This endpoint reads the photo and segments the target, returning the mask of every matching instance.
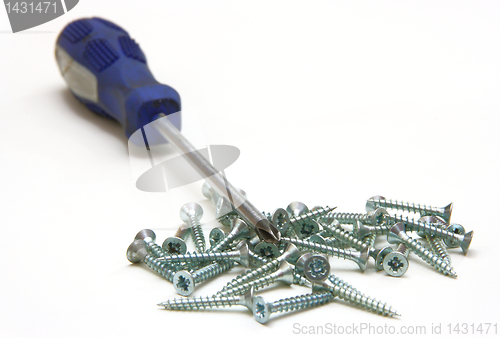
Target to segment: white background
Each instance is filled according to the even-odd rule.
[[[431,326],[440,323],[445,334],[449,323],[498,323],[498,280],[499,172],[500,54],[500,3],[495,1],[115,1],[82,0],[69,14],[27,31],[12,35],[5,11],[0,10],[1,175],[0,330],[1,337],[98,337],[222,335],[264,337],[278,334],[293,335],[295,328],[337,323],[344,326],[360,324],[403,326],[424,325],[430,335]],[[126,248],[141,228],[155,229],[160,243],[180,225],[178,210],[183,203],[196,200],[204,205],[207,224],[214,212],[200,193],[201,182],[162,195],[136,190],[128,154],[127,141],[120,126],[86,111],[69,93],[54,61],[54,46],[58,34],[70,20],[98,15],[122,25],[141,44],[156,79],[174,87],[182,97],[185,137],[196,138],[194,125],[201,126],[207,144],[231,144],[241,149],[241,157],[225,172],[234,185],[242,187],[257,207],[268,212],[296,200],[314,205],[337,205],[339,211],[363,212],[366,198],[375,195],[442,206],[454,201],[453,220],[476,232],[468,256],[452,250],[453,265],[459,276],[457,280],[441,275],[413,256],[406,276],[398,279],[374,270],[372,265],[362,274],[352,262],[331,258],[334,273],[369,295],[390,303],[403,315],[391,320],[335,300],[326,307],[277,317],[264,326],[257,323],[245,308],[193,313],[168,312],[157,307],[157,303],[177,296],[171,284],[139,265],[133,266],[125,259]],[[270,300],[306,293],[308,289],[280,287],[263,294]],[[210,295],[241,270],[199,287],[195,295]],[[214,223],[204,225],[207,234]]]

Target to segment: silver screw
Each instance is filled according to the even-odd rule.
[[[250,266],[249,265],[249,250],[246,241],[242,241],[237,247],[237,251],[216,252],[190,253],[182,255],[171,255],[158,258],[160,260],[168,262],[186,262],[191,263],[204,262],[208,262],[226,260],[233,260],[237,262],[246,267]]]
[[[286,237],[282,237],[282,240],[308,250],[314,251],[325,254],[345,259],[351,260],[357,263],[361,271],[365,271],[367,265],[369,249],[365,248],[360,251],[352,251],[329,246],[316,243],[310,241]]]
[[[256,290],[264,287],[276,282],[280,281],[285,284],[290,285],[293,283],[294,279],[293,267],[288,262],[284,261],[280,263],[280,264],[277,270],[271,273],[262,276],[262,277],[248,281],[247,282],[226,290],[217,292],[217,295],[224,296],[231,296],[238,295],[243,293],[247,290],[252,287]]]
[[[221,291],[216,294],[218,294],[223,291],[248,283],[248,282],[273,271],[282,263],[280,262],[286,261],[294,265],[300,256],[302,254],[295,245],[291,244],[287,244],[285,251],[281,255],[276,258],[271,260],[257,268],[251,270],[227,283]]]
[[[223,238],[217,243],[207,251],[212,252],[222,251],[228,247],[231,243],[240,238],[249,238],[250,234],[249,228],[247,224],[243,220],[239,218],[232,219],[232,228],[230,232]]]
[[[300,310],[326,304],[335,297],[329,292],[322,292],[320,293],[312,293],[294,297],[282,299],[274,302],[266,302],[263,297],[259,296],[254,298],[253,309],[254,318],[260,323],[264,324],[268,321],[272,313],[281,312],[288,312]]]
[[[310,282],[319,282],[324,280],[329,277],[330,271],[330,265],[328,260],[325,256],[316,254],[309,253],[305,253],[298,259],[295,265],[295,272],[300,275],[304,275]]]
[[[143,229],[137,233],[134,239],[135,240],[142,240],[146,243],[147,247],[147,249],[153,256],[158,257],[162,257],[165,253],[159,245],[155,243],[156,236],[154,232],[155,231],[153,231],[149,229]]]
[[[187,251],[187,246],[184,240],[178,237],[173,236],[175,237],[169,237],[165,239],[162,245],[162,249],[168,254],[185,254]]]
[[[353,304],[360,306],[365,309],[372,311],[385,316],[399,316],[399,314],[390,306],[385,303],[365,295],[343,281],[331,276],[329,278],[322,282],[313,285],[313,291],[318,291],[329,290],[333,295]]]
[[[466,233],[465,229],[462,225],[458,224],[452,224],[450,225],[443,220],[443,219],[439,217],[434,217],[437,221],[436,225],[437,224],[439,224],[443,229],[444,227],[447,231],[460,235],[465,235]],[[448,248],[456,248],[460,246],[459,241],[453,240],[455,239],[446,238],[442,240],[444,241],[444,242]]]
[[[356,238],[355,238],[353,234],[341,228],[338,221],[334,220],[331,224],[325,224],[321,223],[325,229],[328,229],[336,238],[354,248],[359,251],[368,250],[368,255],[374,259],[377,270],[383,270],[383,260],[385,256],[393,250],[393,249],[387,246],[379,249],[374,248],[373,246],[376,236],[375,232],[372,236],[367,239],[367,242],[364,242]],[[358,221],[356,221],[357,227],[364,225]]]
[[[225,232],[222,229],[214,227],[210,232],[209,237],[209,239],[210,245],[213,246],[217,244],[220,240],[226,236]]]
[[[374,196],[367,200],[366,206],[366,210],[369,211],[374,210],[381,207],[383,208],[392,209],[414,213],[417,213],[423,216],[433,215],[442,217],[447,223],[449,223],[453,207],[453,203],[451,203],[446,206],[441,208],[413,203],[394,200],[388,199],[382,196]]]
[[[289,206],[286,208],[292,212],[292,216],[290,218],[290,223],[294,228],[295,232],[299,238],[305,238],[309,237],[314,234],[319,232],[319,227],[315,219],[326,215],[330,212],[337,208],[335,207],[327,207],[323,208],[319,207],[312,211],[302,212],[306,209],[305,205],[301,208],[299,208],[301,202],[295,202],[291,204],[297,209],[295,209]]]
[[[452,267],[440,258],[433,254],[414,239],[407,235],[405,231],[405,223],[399,222],[391,227],[390,231],[387,236],[388,242],[392,244],[398,244],[403,243],[418,256],[430,265],[439,271],[446,275],[456,278],[457,276],[456,272],[454,271]]]
[[[335,213],[331,212],[326,215],[326,220],[330,221],[336,220],[340,223],[347,224],[356,224],[358,221],[364,224],[370,224],[374,226],[383,224],[385,215],[387,214],[386,210],[382,208],[377,209],[369,212],[365,214],[361,213]]]
[[[203,231],[201,227],[200,221],[203,215],[203,209],[199,204],[195,203],[187,203],[182,206],[180,212],[180,216],[181,220],[191,228],[192,233],[195,246],[198,252],[205,252],[205,239]]]
[[[442,229],[441,226],[437,226],[432,224],[420,222],[420,221],[397,215],[392,216],[388,216],[387,219],[394,223],[399,222],[403,223],[407,226],[409,230],[420,231],[424,234],[442,238],[449,241],[456,241],[461,248],[464,254],[468,252],[474,232],[471,231],[463,235],[458,234],[447,229]]]
[[[187,298],[179,298],[163,302],[158,305],[163,307],[168,310],[188,311],[197,310],[202,310],[210,308],[229,307],[236,305],[241,305],[246,307],[250,310],[252,310],[253,302],[253,288],[251,288],[242,295],[238,296],[215,296],[209,297]]]
[[[175,289],[179,294],[183,296],[187,296],[193,293],[197,285],[226,271],[230,270],[235,264],[231,261],[221,261],[218,263],[213,263],[209,265],[192,272],[185,270],[181,270],[176,273],[173,278],[173,282]]]
[[[451,264],[451,258],[445,246],[444,241],[440,238],[434,236],[426,235],[426,238],[429,243],[432,252],[438,256],[449,264]],[[424,216],[419,219],[420,222],[429,223],[440,224],[437,217],[433,216]]]
[[[377,235],[386,235],[388,232],[390,227],[386,224],[376,225],[374,226],[363,224],[364,223],[357,221],[354,226],[353,232],[357,234],[358,238],[363,238],[367,236],[372,234]]]
[[[174,276],[177,271],[174,266],[169,265],[148,253],[147,244],[142,240],[138,239],[133,242],[127,249],[127,259],[132,263],[138,263],[142,261],[151,269],[156,272],[169,281],[172,282]]]
[[[273,243],[265,242],[259,242],[254,248],[254,252],[258,253],[258,254],[266,259],[273,259],[279,256],[281,254],[280,253],[277,246]]]
[[[401,243],[396,250],[391,252],[386,255],[383,261],[383,267],[387,274],[394,277],[399,277],[405,274],[407,270],[409,265],[408,256],[410,251],[405,244]]]

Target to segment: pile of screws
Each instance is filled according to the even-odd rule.
[[[335,297],[356,305],[361,308],[386,316],[400,316],[397,312],[385,303],[365,295],[330,272],[329,256],[354,261],[362,272],[366,269],[369,259],[373,258],[375,268],[395,277],[402,276],[408,270],[410,252],[414,254],[443,274],[456,278],[447,248],[461,248],[466,255],[473,235],[458,224],[449,224],[453,204],[442,208],[389,200],[381,196],[374,196],[366,201],[366,213],[337,213],[330,207],[316,207],[310,210],[302,202],[293,202],[285,209],[276,209],[273,214],[263,214],[280,230],[281,238],[277,244],[262,241],[236,213],[225,197],[220,196],[205,183],[202,193],[215,204],[217,220],[230,230],[226,233],[223,229],[216,227],[209,234],[210,248],[206,250],[206,240],[200,221],[203,214],[201,206],[195,203],[188,203],[181,208],[180,215],[184,223],[173,236],[166,239],[161,247],[155,243],[156,236],[152,230],[141,230],[127,250],[127,259],[133,263],[142,262],[161,276],[171,282],[178,293],[183,296],[190,296],[198,285],[232,268],[237,264],[251,269],[228,282],[222,289],[212,296],[204,297],[172,299],[158,304],[168,310],[199,310],[238,305],[243,305],[252,311],[257,322],[265,323],[272,313],[295,311],[326,304]],[[256,291],[277,282],[288,285],[297,284],[309,288],[310,292],[295,297],[266,302],[261,296],[253,296]],[[379,248],[373,247],[378,236],[382,236],[397,247],[386,246]],[[393,210],[418,215],[419,219],[397,214],[391,215],[385,210]],[[196,250],[187,254],[186,239],[191,237]],[[419,241],[410,236],[409,232],[415,232],[427,242],[425,246]]]

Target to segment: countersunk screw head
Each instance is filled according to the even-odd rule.
[[[284,259],[288,262],[292,264],[295,264],[296,262],[300,257],[302,253],[301,252],[295,245],[291,243],[287,243],[287,245],[283,253],[280,257],[284,257]]]
[[[383,264],[385,256],[393,251],[393,248],[387,246],[382,248],[378,251],[378,252],[375,258],[375,265],[377,270],[383,270],[384,268],[384,264]]]
[[[383,208],[378,208],[373,211],[368,212],[368,214],[370,217],[371,222],[373,226],[375,226],[383,224],[386,216],[389,216],[388,212]]]
[[[279,250],[278,249],[275,244],[267,242],[259,242],[254,248],[254,252],[267,259],[273,259],[279,256],[280,254]]]
[[[250,263],[249,249],[248,245],[246,241],[241,241],[236,248],[240,253],[240,257],[238,258],[238,262],[245,267],[248,267]]]
[[[391,227],[387,235],[387,241],[391,244],[397,244],[401,243],[401,239],[400,236],[405,236],[405,224],[402,222],[398,222]]]
[[[187,203],[182,206],[180,212],[180,217],[183,222],[189,222],[192,218],[196,221],[202,220],[201,219],[203,215],[203,210],[201,206],[197,203],[191,202],[192,203]]]
[[[451,224],[445,229],[451,232],[461,235],[465,235],[465,229],[462,225],[458,224]],[[450,248],[456,248],[460,246],[458,242],[458,241],[452,239],[446,238],[442,241]]]
[[[290,226],[290,217],[288,213],[285,209],[281,208],[277,208],[274,212],[272,216],[272,224],[277,227],[280,231],[283,236],[288,230]]]
[[[181,239],[177,237],[169,237],[163,242],[162,247],[162,249],[168,253],[170,254],[174,254],[181,255],[186,253],[187,251],[187,246],[184,240]]]
[[[155,241],[156,237],[155,233],[152,230],[148,229],[144,229],[140,231],[139,231],[135,237],[134,241],[135,240],[145,240],[150,239],[151,241]]]
[[[210,231],[209,238],[211,247],[212,246],[213,246],[219,242],[220,240],[226,236],[223,230],[219,228],[214,228]]]
[[[173,282],[175,290],[181,295],[184,296],[188,296],[192,294],[195,289],[195,285],[194,280],[191,273],[190,272],[185,270],[181,270],[181,271],[176,272],[173,278]]]
[[[289,204],[286,209],[290,216],[292,217],[296,217],[301,215],[302,214],[309,212],[309,210],[307,206],[304,203],[300,202],[293,202]]]
[[[391,276],[395,277],[399,277],[405,274],[408,268],[409,264],[408,260],[406,256],[400,252],[396,251],[392,251],[385,256],[383,262],[383,269]]]
[[[330,272],[330,265],[328,260],[325,256],[317,254],[306,253],[299,258],[296,264],[295,269],[296,272],[304,275],[309,281],[313,282],[319,282],[325,280],[328,276]]]
[[[375,200],[385,200],[385,197],[378,195],[374,196],[373,196],[367,200],[365,207],[366,212],[368,212],[373,211],[377,209],[376,205],[372,202]]]
[[[127,259],[132,263],[138,263],[142,261],[147,255],[147,246],[146,244],[143,240],[139,239],[135,240],[132,244],[131,243],[127,250]]]
[[[255,297],[254,297],[252,310],[253,312],[254,317],[259,323],[263,324],[267,322],[270,318],[271,314],[271,304],[266,301],[263,297],[259,296]]]

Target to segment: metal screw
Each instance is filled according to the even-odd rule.
[[[354,227],[353,232],[357,234],[358,238],[363,238],[367,236],[372,234],[377,235],[385,235],[387,234],[389,230],[389,226],[386,224],[372,226],[364,224],[363,223],[359,221],[355,223]]]
[[[169,281],[172,282],[174,276],[177,271],[173,266],[169,265],[148,253],[147,248],[147,244],[143,240],[139,239],[133,242],[127,249],[127,259],[132,263],[138,263],[142,261],[151,269],[156,272]]]
[[[246,241],[242,241],[237,247],[237,251],[216,252],[190,253],[182,255],[173,255],[165,256],[158,259],[160,260],[170,262],[186,262],[190,263],[201,262],[206,262],[226,260],[233,260],[237,262],[246,267],[250,266],[249,265],[249,250]]]
[[[306,212],[290,217],[290,223],[294,228],[295,232],[299,238],[305,238],[309,237],[314,234],[319,232],[319,227],[315,219],[323,216],[337,208],[335,207],[327,207],[323,208],[319,207],[314,210]],[[298,202],[294,202],[296,207]],[[290,209],[293,211],[290,207],[286,209]]]
[[[298,239],[285,237],[282,237],[282,240],[300,247],[310,250],[345,259],[351,260],[357,263],[361,271],[365,271],[367,265],[369,248],[365,248],[358,252],[356,251],[352,251],[329,246],[327,245],[323,245],[305,240]]]
[[[235,264],[231,261],[222,261],[218,263],[213,263],[209,265],[192,272],[185,270],[181,270],[176,273],[173,278],[173,282],[175,289],[180,295],[187,296],[193,293],[197,285],[226,271],[230,270]]]
[[[253,288],[249,288],[243,295],[237,296],[215,296],[209,297],[187,298],[179,298],[163,302],[158,305],[163,307],[168,310],[192,311],[193,310],[203,310],[209,308],[230,307],[236,305],[242,305],[246,307],[250,310],[252,310],[253,302]]]
[[[295,265],[295,272],[300,275],[304,275],[310,282],[319,282],[324,280],[329,277],[330,269],[330,265],[328,260],[325,256],[316,254],[309,253],[305,253],[298,259]]]
[[[205,252],[205,239],[203,231],[201,227],[200,221],[203,215],[203,209],[199,204],[195,203],[187,203],[182,206],[180,212],[180,217],[184,223],[186,223],[191,229],[195,246],[198,252]]]
[[[399,316],[399,314],[390,306],[385,303],[364,295],[348,284],[341,280],[331,276],[324,281],[317,283],[313,285],[313,291],[318,291],[329,290],[333,295],[358,306],[385,316]]]
[[[417,213],[423,216],[433,215],[442,217],[447,223],[449,223],[453,207],[453,203],[451,203],[446,206],[441,208],[413,203],[394,200],[388,199],[382,196],[374,196],[367,200],[366,206],[366,210],[369,211],[374,210],[381,207],[383,208],[392,209],[403,211],[407,211],[413,213]]]
[[[146,243],[147,247],[147,249],[153,256],[158,257],[162,257],[165,253],[159,245],[155,243],[156,236],[154,232],[152,230],[148,229],[143,229],[137,233],[134,239],[135,240],[142,240]]]
[[[363,224],[370,224],[374,226],[383,224],[384,218],[387,213],[385,209],[381,208],[377,209],[369,212],[365,214],[359,213],[334,213],[332,212],[327,214],[326,219],[330,221],[336,220],[340,223],[352,224],[356,224],[357,220]]]
[[[210,245],[213,246],[217,244],[220,240],[226,236],[225,232],[222,229],[214,227],[210,232],[209,237],[209,239]]]
[[[376,234],[372,234],[372,237],[368,238],[367,242],[364,242],[354,237],[353,234],[343,229],[339,226],[338,221],[334,220],[331,224],[325,224],[321,223],[325,229],[327,229],[338,239],[343,242],[360,251],[366,250],[368,251],[368,255],[374,259],[377,270],[383,270],[383,260],[385,256],[393,250],[393,249],[387,246],[380,249],[375,249],[373,246],[375,239]],[[356,221],[357,227],[364,225],[358,221]]]
[[[185,242],[185,241],[178,237],[173,236],[175,237],[169,237],[165,239],[162,245],[162,249],[167,253],[170,254],[185,254],[187,251],[187,246]]]
[[[279,256],[281,254],[280,253],[277,247],[274,243],[264,242],[259,242],[254,248],[254,252],[255,252],[267,259],[273,259]]]
[[[439,217],[435,217],[435,218],[437,222],[441,227],[446,229],[447,231],[452,232],[459,235],[465,235],[466,233],[465,229],[462,225],[458,224],[452,224],[450,225],[443,220],[443,219]],[[444,238],[446,239],[442,239],[448,248],[456,248],[460,246],[459,242],[453,239],[448,238]]]
[[[207,251],[212,252],[222,251],[228,247],[231,243],[237,239],[242,238],[249,238],[250,234],[249,228],[247,224],[243,220],[239,218],[232,219],[232,228],[230,232],[223,238],[217,243]]]
[[[457,278],[456,272],[454,271],[452,267],[440,258],[433,254],[414,239],[408,236],[405,231],[405,223],[399,222],[391,227],[390,231],[387,236],[388,242],[392,244],[398,244],[403,243],[418,256],[430,265],[435,268],[439,271],[446,275]]]
[[[405,244],[401,243],[396,250],[391,252],[386,255],[383,261],[383,267],[386,272],[391,276],[395,277],[399,277],[405,274],[407,270],[409,265],[408,256],[410,251]]]
[[[420,222],[420,221],[397,215],[392,216],[387,216],[388,220],[395,223],[400,222],[404,223],[408,228],[410,230],[416,231],[420,231],[424,234],[442,238],[445,240],[456,241],[461,248],[464,254],[468,254],[467,253],[469,249],[474,232],[471,231],[463,235],[457,234],[456,233],[432,224]]]
[[[257,268],[253,269],[246,273],[232,280],[231,282],[227,283],[221,291],[223,291],[248,283],[248,282],[273,271],[282,263],[280,262],[286,261],[294,265],[300,256],[302,254],[295,245],[291,244],[287,244],[285,251],[279,256],[271,260]],[[219,294],[220,292],[216,293]]]
[[[444,241],[440,238],[428,235],[426,235],[426,238],[429,243],[432,252],[438,256],[449,264],[451,264],[451,258],[445,246]],[[440,224],[437,217],[433,216],[424,216],[419,219],[420,222],[429,223]]]
[[[235,286],[232,288],[217,292],[217,295],[224,296],[229,296],[238,295],[243,293],[247,290],[253,286],[256,290],[262,288],[278,281],[280,281],[290,286],[293,283],[294,279],[293,267],[287,261],[282,261],[279,266],[277,270],[271,273],[262,276],[262,277],[248,281],[245,283]]]
[[[320,293],[312,293],[294,297],[282,299],[274,302],[266,302],[263,297],[259,296],[254,298],[253,309],[254,318],[260,323],[264,324],[268,321],[272,313],[281,312],[290,312],[322,305],[327,303],[335,297],[329,292],[322,292]]]

